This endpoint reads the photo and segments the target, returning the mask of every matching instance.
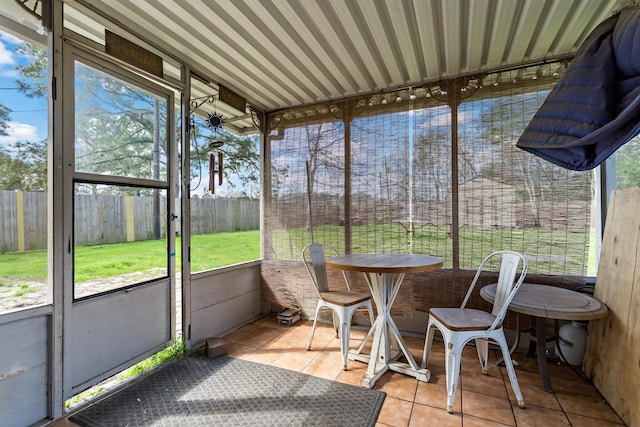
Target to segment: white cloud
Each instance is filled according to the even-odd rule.
[[[34,142],[40,139],[37,134],[37,128],[31,125],[19,122],[9,121],[7,124],[7,136],[0,136],[0,145],[7,146],[11,146],[19,141],[30,141]]]
[[[0,43],[0,66],[4,67],[5,66],[11,66],[15,63],[13,55],[13,52],[7,49],[6,45],[4,43]]]
[[[22,43],[22,40],[4,31],[0,30],[0,40],[8,42],[10,44],[18,44]]]
[[[449,127],[451,124],[451,114],[449,108],[442,107],[439,109],[434,109],[435,114],[431,116],[426,116],[422,124],[418,125],[419,128],[429,128],[435,126],[443,126]],[[465,111],[458,111],[458,121],[459,125],[467,122],[472,121],[474,116]]]
[[[7,33],[0,31],[0,76],[7,77],[15,77],[17,74],[13,67],[16,61],[12,49],[7,49],[7,44],[13,43],[13,40],[9,40],[14,38]]]

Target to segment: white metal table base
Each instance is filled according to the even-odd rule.
[[[349,353],[349,359],[368,363],[368,370],[361,380],[361,386],[368,388],[372,388],[378,378],[388,370],[394,371],[411,376],[421,381],[428,382],[430,378],[429,370],[419,367],[403,340],[399,331],[391,316],[391,308],[401,286],[405,273],[396,274],[388,273],[364,273],[365,279],[369,287],[377,309],[377,316],[372,326],[373,340],[370,354],[361,353],[371,334],[371,330],[358,349]],[[408,363],[397,361],[403,354]]]

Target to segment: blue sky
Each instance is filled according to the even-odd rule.
[[[0,136],[0,146],[5,147],[10,146],[17,141],[38,141],[47,137],[47,102],[46,98],[36,99],[29,99],[17,90],[16,80],[20,77],[14,66],[18,64],[25,64],[28,59],[15,53],[15,47],[22,42],[18,38],[0,30],[0,102],[11,109],[8,131],[9,136]]]

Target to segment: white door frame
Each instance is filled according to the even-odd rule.
[[[114,63],[72,44],[65,43],[63,54],[62,108],[64,120],[62,124],[62,148],[63,225],[64,247],[62,256],[64,264],[63,276],[63,337],[62,341],[63,389],[63,400],[68,398],[131,366],[155,353],[176,339],[176,309],[175,225],[173,220],[175,216],[175,103],[173,91],[120,67]],[[166,196],[167,276],[80,300],[73,299],[74,186],[77,181],[162,189]],[[75,171],[75,93],[75,64],[77,60],[164,99],[166,103],[167,166],[166,179],[154,180],[83,173]]]

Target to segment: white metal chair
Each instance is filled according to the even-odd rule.
[[[330,290],[327,277],[325,257],[325,249],[338,256],[337,250],[330,245],[320,244],[309,244],[303,249],[302,254],[303,263],[310,277],[318,296],[318,301],[312,329],[307,349],[310,350],[320,309],[327,308],[332,310],[334,327],[336,334],[340,339],[343,367],[346,371],[350,336],[351,322],[354,312],[361,307],[367,307],[372,326],[374,321],[371,294],[352,292],[344,270],[342,272],[347,290]],[[362,348],[370,335],[371,329],[361,344]],[[309,266],[309,259],[313,268],[313,273]]]
[[[480,265],[469,288],[460,308],[432,308],[429,312],[429,318],[422,364],[423,369],[427,364],[434,334],[434,327],[441,331],[444,340],[445,350],[445,362],[447,393],[447,409],[449,413],[453,413],[453,407],[460,369],[460,361],[463,348],[470,340],[475,339],[476,347],[483,373],[487,374],[488,340],[495,341],[500,346],[512,387],[520,407],[524,408],[525,404],[519,386],[502,326],[509,304],[522,284],[527,273],[528,265],[526,258],[522,254],[511,251],[498,251],[487,256]],[[495,300],[491,313],[480,310],[465,308],[480,275],[489,261],[501,257],[501,263]],[[520,274],[516,282],[518,270]]]

